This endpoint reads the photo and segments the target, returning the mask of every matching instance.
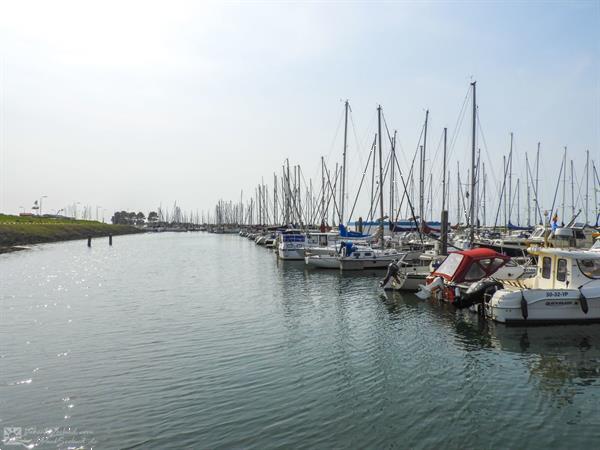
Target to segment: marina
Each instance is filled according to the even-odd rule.
[[[246,450],[372,450],[595,449],[600,441],[600,0],[463,2],[459,1],[242,2],[21,0],[0,5],[0,450],[156,450],[175,449]]]

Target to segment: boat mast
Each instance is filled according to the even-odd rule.
[[[476,80],[471,84],[473,89],[473,99],[472,136],[471,163],[471,194],[470,217],[471,220],[469,238],[470,248],[473,248],[475,227],[474,221],[475,211],[475,198],[474,194],[476,181],[475,166],[476,138],[476,117],[477,113],[476,108]]]
[[[393,141],[392,139],[391,158],[391,162],[390,185],[390,206],[389,213],[392,221],[393,220],[395,208],[394,209],[395,191],[395,169],[396,159],[395,150],[397,130],[394,130]]]
[[[572,214],[572,218],[575,217],[575,204],[574,185],[574,172],[573,161],[571,158],[571,192]]]
[[[326,217],[325,206],[325,185],[324,164],[324,158],[322,155],[321,160],[321,176],[322,180],[321,194],[322,192],[321,201],[321,216],[322,220],[320,221],[324,222]]]
[[[460,164],[458,160],[457,162],[457,222],[457,226],[460,222],[461,218],[460,209],[461,204],[460,185],[461,182],[460,177]]]
[[[529,166],[528,155],[526,151],[525,155],[526,157],[526,182],[527,204],[527,226],[530,227],[531,225],[531,213],[530,192],[530,187]]]
[[[508,160],[508,176],[509,180],[508,185],[508,224],[512,223],[511,222],[511,212],[513,204],[512,201],[512,163],[513,141],[513,132],[510,133],[510,148]]]
[[[378,127],[379,159],[379,193],[380,215],[380,223],[379,227],[381,243],[381,248],[384,249],[384,216],[383,193],[383,171],[382,152],[381,117],[381,113],[382,109],[380,104],[378,107]]]
[[[482,221],[484,228],[486,225],[486,177],[487,179],[485,168],[485,162],[483,162],[482,165],[482,169],[483,189],[482,187],[483,193],[482,191],[483,199],[482,205],[483,213],[483,221]]]
[[[536,160],[536,168],[535,189],[535,197],[536,211],[537,209],[539,215],[540,223],[541,225],[542,220],[541,211],[539,205],[539,193],[538,189],[539,179],[539,159],[540,147],[541,143],[539,141],[537,145]]]
[[[277,215],[277,174],[273,172],[273,225],[277,225],[277,222],[279,222],[279,218]]]
[[[446,166],[447,160],[446,162],[447,152],[447,128],[443,128],[443,169],[442,192],[442,211],[446,210]]]
[[[506,193],[505,188],[506,184],[507,168],[506,156],[504,154],[503,156],[503,162],[504,176],[502,189],[501,196],[501,201],[503,202],[504,210],[504,220],[505,228],[507,228],[507,208]]]
[[[422,224],[424,220],[425,210],[424,212],[425,204],[424,206],[425,184],[425,170],[426,148],[427,135],[428,121],[428,115],[430,111],[426,110],[425,122],[424,127],[424,137],[423,144],[421,147],[420,177],[420,206],[419,211],[421,223]]]
[[[594,194],[595,212],[595,223],[597,226],[598,218],[598,202],[597,193],[596,182],[598,177],[594,161],[592,159],[593,177],[593,190]]]
[[[588,210],[589,202],[589,150],[590,149],[586,150],[586,184],[585,205],[585,218],[586,224],[589,224],[589,214]]]
[[[347,99],[345,102],[345,115],[344,134],[343,155],[342,170],[341,191],[340,208],[340,212],[339,223],[342,224],[344,223],[344,208],[345,200],[346,178],[346,166],[347,140],[348,118],[349,103]]]
[[[562,223],[565,223],[565,215],[566,193],[566,156],[567,148],[565,145],[564,149],[563,162],[564,171],[563,173],[563,177],[562,202]]]
[[[516,192],[517,200],[517,226],[520,226],[520,178],[517,178]]]

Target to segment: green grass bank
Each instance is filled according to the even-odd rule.
[[[119,235],[139,233],[143,231],[129,225],[114,225],[93,221],[73,220],[60,218],[38,217],[24,217],[0,214],[0,253],[14,250],[15,247],[33,244],[45,243],[107,236],[111,234],[115,236]]]

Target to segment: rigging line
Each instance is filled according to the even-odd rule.
[[[534,203],[536,204],[537,211],[539,215],[540,222],[542,222],[542,215],[541,210],[539,204],[539,200],[538,193],[535,187],[535,183],[531,183],[530,189],[531,188],[534,194],[534,199],[535,199]],[[530,165],[528,163],[527,168],[527,170],[529,174],[529,178],[533,180],[533,178]]]
[[[360,163],[360,167],[364,166],[363,165],[363,163],[359,149],[360,150],[366,142],[366,138],[367,134],[365,137],[365,142],[361,143],[358,138],[356,127],[354,120],[353,113],[351,106],[349,104],[349,110],[350,114],[349,115],[355,141],[356,148],[356,152]]]
[[[324,168],[327,176],[327,180],[330,190],[330,196],[328,199],[326,210],[328,210],[331,199],[333,199],[335,211],[335,212],[337,212],[338,219],[340,217],[339,208],[338,210],[336,199],[336,190],[337,182],[339,174],[339,168],[336,173],[336,177],[334,182],[334,186],[332,187],[330,179],[330,174],[329,170],[326,165]]]
[[[415,212],[412,203],[408,194],[408,189],[398,162],[397,158],[395,158],[396,165],[398,168],[399,174],[404,188],[404,192],[401,203],[403,202],[405,195],[406,195],[407,202],[411,211],[411,215],[416,227],[420,237],[421,242],[423,245],[423,236],[421,231],[421,227],[418,224],[415,216]],[[399,216],[401,212],[402,204],[400,204],[398,208],[398,212],[394,221],[394,226],[397,221]],[[394,212],[390,212],[390,216],[391,214]],[[422,220],[422,218],[419,219]]]
[[[443,129],[442,131],[438,145],[433,161],[437,161],[437,156],[443,140]],[[442,184],[438,183],[436,183],[436,188],[434,191],[434,196],[436,199],[442,186]],[[438,180],[441,178],[443,181],[443,173],[441,173],[444,169],[442,164],[442,166],[439,170],[442,176],[438,175]],[[430,172],[433,173],[433,171]]]
[[[557,181],[554,197],[551,210],[551,216],[553,212],[559,187],[561,183],[561,179],[564,163],[564,158],[561,158],[561,164],[559,174]],[[564,217],[561,217],[562,221],[564,222]]]
[[[471,89],[470,85],[467,89],[467,91],[457,118],[454,129],[451,135],[450,144],[448,148],[447,157],[448,160],[451,160],[456,142],[458,138],[458,130],[462,127],[462,123],[466,114],[466,106],[471,94]]]
[[[378,197],[380,187],[382,187],[385,183],[386,178],[390,167],[391,156],[391,152],[387,157],[386,159],[383,180],[379,180],[379,182],[372,198],[371,205],[369,212],[368,218],[371,218],[375,211],[373,211],[374,207],[376,207],[377,201],[378,200],[374,200]]]
[[[374,153],[374,150],[376,143],[377,136],[375,136],[367,162],[361,178],[361,180],[351,211],[347,223],[350,223],[352,217],[359,197],[365,177],[369,167],[371,157]]]
[[[371,133],[369,130],[373,129],[373,124],[378,116],[375,113],[372,117],[368,127],[365,129],[365,133],[362,141],[358,138],[358,134],[356,124],[355,125],[353,114],[349,115],[352,127],[352,132],[357,145],[356,150],[356,154],[358,158],[360,164],[356,164],[354,170],[351,174],[347,172],[347,191],[351,191],[350,186],[354,186],[353,180],[354,180],[360,175],[360,171],[363,164],[361,149],[369,148],[369,145]],[[351,158],[354,158],[354,152],[349,153]]]
[[[506,182],[506,177],[509,165],[509,161],[507,161],[506,160],[506,164],[504,168],[504,176],[498,203],[498,207],[496,217],[494,223],[494,230],[497,226],[497,223],[500,213],[502,205],[502,200],[505,194]],[[513,155],[509,156],[509,160],[512,156]]]
[[[482,139],[483,145],[488,161],[487,161],[490,166],[490,168],[495,166],[492,163],[488,148],[486,139],[483,130],[479,116],[479,111],[477,108],[477,122],[479,131]],[[490,171],[492,176],[492,180],[495,186],[499,185],[498,181],[495,176],[495,171],[491,170],[493,171]],[[498,192],[495,193],[498,194]]]

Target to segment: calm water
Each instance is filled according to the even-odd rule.
[[[33,250],[0,256],[0,427],[20,427],[21,441],[50,449],[81,445],[98,449],[133,448],[256,448],[580,448],[600,445],[600,326],[513,328],[480,325],[475,317],[408,295],[383,296],[376,285],[381,274],[343,276],[336,272],[307,272],[300,263],[279,264],[272,253],[239,236],[168,234],[116,237],[112,249],[104,239],[95,241],[91,250],[81,241],[40,246]]]

